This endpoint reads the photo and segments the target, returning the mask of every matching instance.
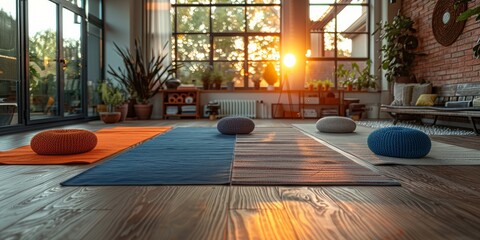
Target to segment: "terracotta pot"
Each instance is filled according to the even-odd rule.
[[[352,91],[353,89],[353,85],[347,85],[347,91]]]
[[[134,106],[137,119],[142,120],[147,120],[151,118],[151,117],[153,106],[152,104],[135,104]]]
[[[129,100],[128,106],[128,110],[127,117],[130,118],[135,118],[136,116],[134,106],[136,104],[136,100],[137,99],[133,98]]]
[[[117,106],[115,107],[115,111],[118,112],[122,113],[121,114],[120,122],[125,121],[128,114],[129,106],[128,104],[122,104],[124,105]]]
[[[117,123],[120,119],[121,117],[121,113],[119,112],[100,112],[100,117],[103,122],[107,124]]]

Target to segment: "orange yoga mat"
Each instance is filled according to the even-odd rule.
[[[92,151],[80,154],[68,155],[38,155],[31,149],[29,145],[20,147],[9,151],[0,152],[0,164],[27,165],[61,164],[90,164],[111,156],[127,148],[142,142],[171,129],[171,127],[116,127],[114,128],[103,129],[95,132],[98,140],[97,145]]]

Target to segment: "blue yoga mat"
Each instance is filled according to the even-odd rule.
[[[62,183],[63,186],[94,186],[117,185],[121,186],[132,185],[161,185],[206,184],[229,184],[230,180],[235,141],[235,135],[221,135],[216,128],[175,128],[148,141],[84,172]]]

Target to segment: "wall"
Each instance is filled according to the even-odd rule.
[[[402,7],[402,14],[409,16],[414,20],[420,42],[418,52],[425,53],[426,56],[418,56],[414,68],[414,72],[418,81],[423,80],[431,82],[435,86],[453,83],[470,82],[479,82],[480,60],[473,58],[472,49],[475,43],[480,36],[480,23],[476,23],[473,16],[468,20],[462,33],[452,45],[446,47],[437,42],[433,34],[432,25],[432,17],[434,8],[437,1],[403,0]],[[474,4],[469,5],[471,8]]]

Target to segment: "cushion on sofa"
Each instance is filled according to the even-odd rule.
[[[433,106],[435,102],[436,97],[437,99],[437,94],[421,94],[417,100],[415,106]]]
[[[472,101],[449,101],[445,103],[445,107],[448,108],[466,108],[471,107],[472,103]]]
[[[480,107],[480,97],[475,98],[472,102],[472,106],[478,108],[476,107]]]
[[[412,91],[411,101],[411,105],[416,105],[416,103],[421,94],[431,94],[432,92],[432,85],[429,83],[425,83],[427,84],[418,84],[414,85],[414,87]]]

